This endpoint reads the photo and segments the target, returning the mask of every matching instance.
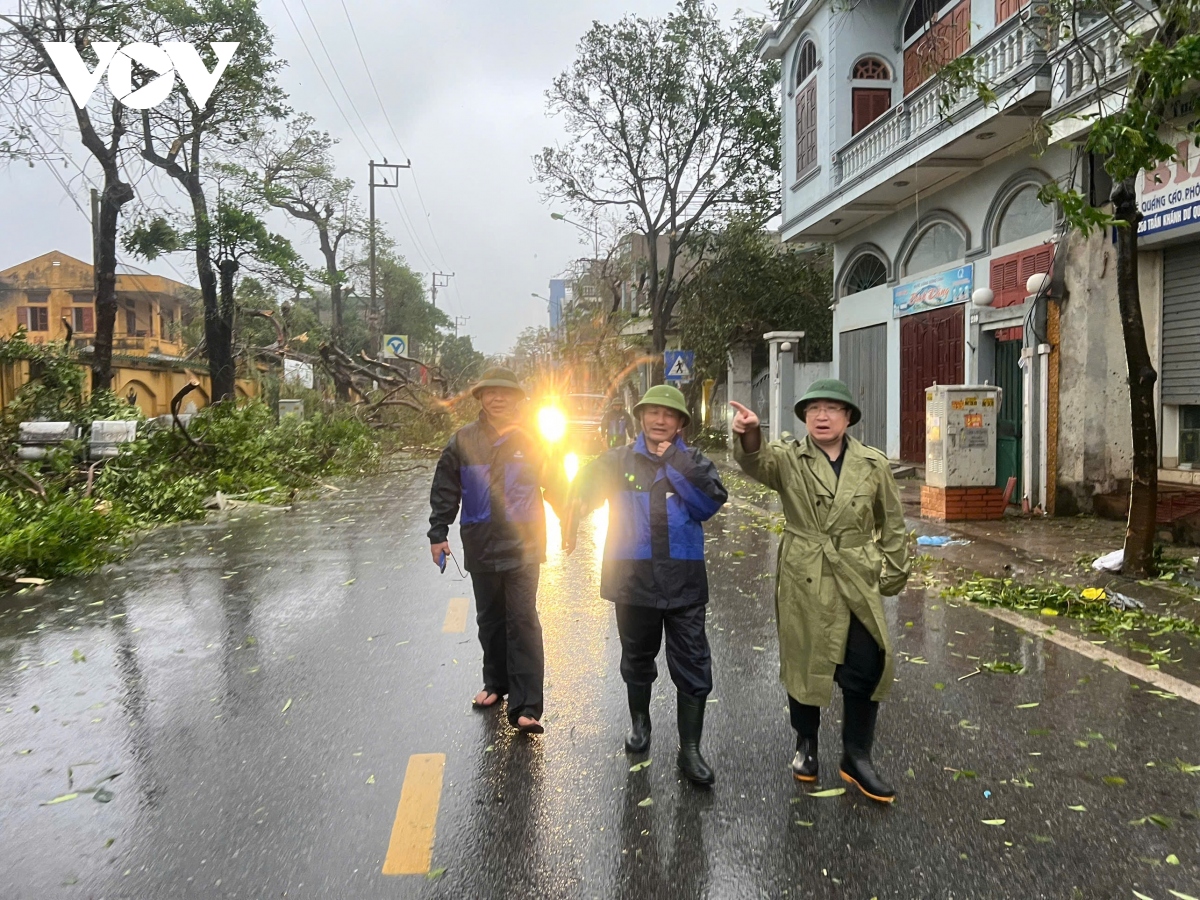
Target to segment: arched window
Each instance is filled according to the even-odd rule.
[[[961,260],[965,255],[966,248],[964,236],[955,228],[945,222],[936,222],[923,232],[912,247],[904,266],[904,275],[909,275],[937,268]]]
[[[876,57],[866,57],[856,63],[852,72],[852,79],[857,80],[890,80],[892,76],[888,64]]]
[[[817,63],[816,47],[812,40],[805,40],[802,45],[797,55],[796,76],[796,84],[798,88],[816,71]]]
[[[817,91],[815,74],[817,67],[817,57],[815,43],[805,38],[797,54],[795,107],[796,119],[796,173],[798,179],[817,168]]]
[[[844,277],[842,295],[847,296],[877,287],[886,283],[887,277],[887,269],[885,263],[876,256],[870,253],[866,253],[858,258],[852,265]]]
[[[1001,214],[995,240],[998,246],[1050,230],[1054,227],[1054,213],[1051,207],[1042,204],[1038,197],[1038,186],[1030,184],[1019,189],[1008,202]]]
[[[890,86],[856,86],[852,86],[852,134],[856,134],[881,116],[890,109],[892,98],[892,90]],[[866,81],[870,82],[891,81],[890,69],[884,61],[876,57],[869,56],[860,60],[855,64],[851,74],[853,82]]]

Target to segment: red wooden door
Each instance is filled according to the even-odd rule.
[[[891,90],[887,88],[853,88],[852,93],[852,133],[856,134],[887,111],[890,107],[891,97]]]
[[[964,377],[964,317],[962,305],[908,316],[901,319],[900,352],[901,405],[901,460],[925,464],[925,419],[926,389],[933,384],[961,384]]]
[[[904,91],[906,95],[937,73],[943,66],[969,51],[971,41],[970,0],[964,0],[954,8],[931,23],[924,35],[908,47],[904,53]]]
[[[1031,0],[996,0],[996,24],[999,25],[1014,15],[1021,9],[1028,5]]]

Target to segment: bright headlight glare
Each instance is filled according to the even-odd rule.
[[[566,417],[562,410],[553,406],[546,406],[539,410],[537,418],[538,422],[538,429],[543,439],[550,443],[558,443],[566,436],[567,422]]]

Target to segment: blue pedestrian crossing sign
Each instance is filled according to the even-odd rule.
[[[409,356],[409,350],[408,346],[409,342],[407,335],[383,335],[383,351],[382,355],[386,357],[405,357]]]
[[[677,384],[686,384],[691,382],[694,368],[694,351],[686,350],[668,350],[664,352],[665,362],[665,380]]]

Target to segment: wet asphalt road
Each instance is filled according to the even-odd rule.
[[[626,719],[613,612],[597,595],[600,511],[568,561],[552,550],[539,593],[547,656],[547,735],[518,737],[498,713],[471,711],[481,655],[469,621],[464,633],[443,632],[451,599],[470,596],[469,582],[430,566],[424,536],[428,474],[380,476],[287,513],[232,513],[221,521],[155,533],[125,567],[0,600],[0,898],[780,898],[1103,898],[1200,896],[1200,777],[1179,764],[1200,764],[1200,718],[1194,704],[1150,693],[1151,686],[917,588],[888,603],[892,629],[906,658],[882,715],[875,760],[901,792],[894,809],[852,795],[808,798],[787,773],[793,742],[777,672],[771,570],[776,538],[742,509],[728,508],[708,525],[715,692],[709,703],[704,749],[719,778],[711,792],[682,783],[674,770],[674,695],[661,660],[649,767],[634,773],[621,745]],[[446,754],[431,866],[441,877],[382,875],[409,756]],[[836,787],[839,709],[836,700],[822,727],[822,787]],[[965,674],[994,658],[1026,665],[1026,675]]]

